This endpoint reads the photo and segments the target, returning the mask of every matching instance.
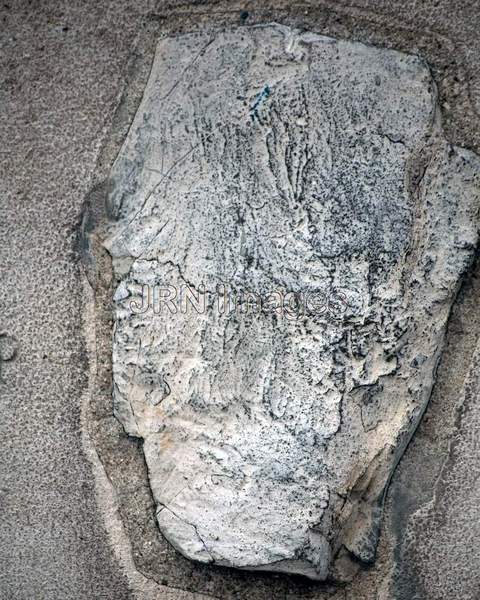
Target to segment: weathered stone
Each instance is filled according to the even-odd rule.
[[[427,68],[418,57],[270,25],[173,37],[160,42],[142,103],[112,172],[111,213],[116,217],[105,245],[112,255],[117,279],[114,354],[114,407],[127,432],[142,438],[161,531],[178,550],[191,559],[235,567],[300,573],[316,579],[342,575],[332,561],[340,552],[370,563],[374,559],[384,493],[392,472],[428,402],[443,342],[445,325],[462,274],[469,265],[476,245],[479,160],[472,153],[449,145],[443,137],[437,109],[435,88]],[[143,306],[147,296],[154,306]]]

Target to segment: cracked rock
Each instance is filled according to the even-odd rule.
[[[178,35],[160,41],[142,101],[111,173],[110,209],[115,216],[104,244],[112,256],[117,281],[113,351],[115,413],[129,434],[142,438],[160,530],[177,550],[192,560],[245,569],[298,573],[316,580],[341,576],[335,557],[367,563],[374,560],[384,494],[391,475],[428,402],[441,352],[450,307],[476,247],[479,161],[472,152],[449,145],[442,132],[434,83],[426,64],[415,56],[272,25]]]

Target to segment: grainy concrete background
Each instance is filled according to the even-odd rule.
[[[124,435],[109,413],[108,338],[109,334],[108,265],[99,253],[89,275],[97,296],[86,283],[78,238],[86,197],[95,210],[102,203],[101,182],[129,123],[146,77],[155,39],[166,32],[224,25],[275,21],[421,54],[428,61],[439,88],[446,133],[454,143],[479,151],[480,69],[480,3],[476,1],[407,1],[367,0],[290,4],[281,0],[260,3],[124,1],[5,1],[0,6],[0,250],[1,254],[0,369],[0,599],[5,599],[240,598],[328,598],[355,600],[475,600],[480,598],[480,406],[478,401],[479,273],[476,265],[461,290],[450,320],[447,346],[430,406],[391,483],[378,562],[344,589],[311,586],[293,579],[263,576],[253,580],[243,574],[195,569],[167,552],[160,566],[155,550],[158,539],[151,514],[141,520],[149,503],[149,491],[142,486],[142,466],[138,444]]]

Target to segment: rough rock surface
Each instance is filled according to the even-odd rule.
[[[343,576],[343,564],[351,554],[365,562],[374,560],[383,496],[391,474],[428,401],[442,347],[446,322],[461,276],[471,261],[477,239],[476,216],[479,161],[473,153],[451,146],[443,139],[430,72],[418,57],[270,25],[166,38],[160,42],[143,100],[111,174],[111,232],[105,244],[112,256],[118,280],[113,358],[115,411],[128,433],[144,439],[144,449],[161,532],[183,555],[196,560],[235,567],[300,573],[315,579]],[[146,294],[154,305],[143,310]]]

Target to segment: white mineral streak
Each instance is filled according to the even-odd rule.
[[[428,401],[442,347],[448,312],[476,246],[479,160],[471,152],[450,146],[444,139],[436,107],[436,90],[426,65],[415,56],[270,25],[177,36],[160,41],[143,99],[111,175],[111,208],[115,216],[105,245],[111,254],[117,279],[113,352],[115,412],[129,434],[144,438],[144,450],[160,529],[173,546],[190,559],[241,568],[300,573],[316,580],[333,573],[335,557],[346,550],[366,562],[374,559],[383,495],[390,475]],[[237,311],[222,311],[222,283],[230,294],[251,291],[263,299],[292,291],[315,298],[304,312],[272,305],[268,311],[244,303]],[[177,294],[187,284],[198,293],[205,285],[206,310],[182,305]],[[142,305],[146,284],[157,300],[156,312],[132,310],[132,300]],[[169,289],[171,303],[160,301]]]

